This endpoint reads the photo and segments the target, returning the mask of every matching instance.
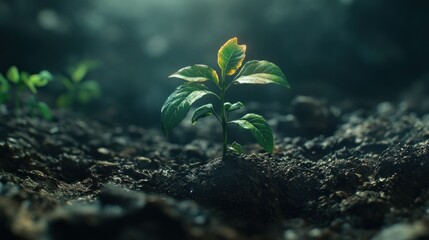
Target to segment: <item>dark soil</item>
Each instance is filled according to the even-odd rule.
[[[220,159],[219,129],[215,122],[208,119],[192,127],[185,123],[167,140],[157,128],[125,127],[102,123],[76,116],[68,112],[57,112],[54,120],[50,122],[34,117],[13,114],[3,110],[0,119],[0,239],[203,239],[429,239],[429,115],[418,115],[388,103],[381,104],[374,110],[341,111],[314,99],[298,98],[294,103],[291,113],[282,115],[265,112],[276,135],[276,149],[274,154],[263,153],[242,131],[231,131],[231,138],[238,138],[246,145],[245,154],[237,155],[229,154],[225,160]]]

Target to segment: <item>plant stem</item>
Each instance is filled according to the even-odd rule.
[[[227,117],[225,111],[224,105],[225,101],[225,90],[226,92],[225,83],[225,75],[223,71],[221,75],[221,80],[222,84],[220,96],[221,104],[221,120],[223,135],[223,152],[222,159],[225,160],[227,151]]]
[[[221,120],[223,135],[223,159],[225,159],[227,151],[227,126],[226,121],[227,123],[226,116],[224,106],[225,101],[224,100],[224,94],[222,94],[221,101]]]

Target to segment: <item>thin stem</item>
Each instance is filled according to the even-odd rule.
[[[220,96],[213,92],[210,92],[210,94],[214,95],[214,96],[220,100],[221,100]]]
[[[222,123],[221,119],[220,118],[216,112],[214,110],[213,113],[217,120],[221,123]]]
[[[226,122],[227,122],[224,108],[223,107],[224,102],[224,98],[222,98],[222,108],[221,121],[223,133],[223,159],[227,158],[226,157],[227,149],[227,126]]]
[[[224,106],[225,100],[225,89],[226,91],[225,84],[225,76],[224,71],[222,71],[221,78],[221,90],[220,94],[221,106],[221,120],[223,135],[223,152],[222,159],[225,160],[227,151],[227,118]]]
[[[224,91],[226,92],[233,83],[234,82],[231,82],[226,86]]]

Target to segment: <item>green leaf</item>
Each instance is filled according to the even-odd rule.
[[[92,70],[97,68],[101,65],[100,64],[98,61],[90,60],[84,60],[86,61],[82,61],[76,66],[71,70],[71,79],[75,82],[79,82],[83,80],[90,70]]]
[[[274,146],[274,142],[272,130],[266,121],[262,116],[255,114],[251,113],[247,114],[240,119],[232,121],[230,122],[236,124],[242,128],[250,130],[252,134],[255,138],[259,145],[268,152],[273,152]]]
[[[238,45],[236,36],[226,42],[219,50],[218,53],[218,64],[224,74],[229,75],[233,75],[236,71],[236,70],[240,68],[245,57],[246,45]]]
[[[78,65],[73,71],[71,75],[71,77],[74,82],[79,82],[83,80],[83,79],[86,75],[88,71],[87,67],[84,65]]]
[[[190,82],[191,83],[186,83],[178,87],[167,99],[163,105],[161,111],[161,121],[163,132],[167,135],[169,134],[170,130],[177,126],[186,116],[189,111],[191,106],[195,101],[208,94],[214,94],[207,89],[207,87],[200,83],[196,83]]]
[[[52,81],[53,81],[54,77],[53,76],[49,71],[44,70],[39,73],[39,74],[42,79],[44,79],[45,82],[46,80],[46,84],[45,84],[46,86],[47,82]]]
[[[0,75],[0,94],[4,94],[8,93],[8,92],[10,88],[10,86],[8,82],[1,73]]]
[[[267,84],[272,83],[280,85],[289,88],[290,86],[284,75],[279,67],[272,63],[264,60],[263,61],[253,60],[246,63],[236,77],[233,83],[238,84]]]
[[[34,74],[30,76],[26,82],[28,84],[34,85],[36,87],[42,87],[46,85],[52,80],[52,76],[49,72],[45,71],[43,71],[39,74]]]
[[[38,102],[37,105],[37,110],[39,111],[43,118],[49,121],[51,121],[53,117],[51,110],[47,104],[43,102]]]
[[[24,82],[31,91],[33,94],[37,94],[36,83],[42,81],[40,76],[36,74],[33,74],[28,77],[24,78],[23,79]]]
[[[9,68],[7,74],[7,78],[13,83],[17,84],[19,82],[20,78],[20,76],[18,68],[15,66],[13,66]]]
[[[192,117],[192,124],[195,124],[199,119],[204,118],[213,114],[214,113],[214,109],[212,104],[206,104],[196,109]]]
[[[27,72],[23,71],[24,72],[21,72],[20,76],[22,81],[25,82],[27,82],[30,76],[31,75]]]
[[[228,111],[232,105],[230,102],[225,102],[224,105],[225,112],[226,110],[228,113]]]
[[[59,81],[63,84],[68,91],[73,91],[75,87],[75,85],[72,81],[72,80],[67,77],[63,76],[64,75],[59,75],[58,77]]]
[[[228,102],[227,101],[224,105],[225,111],[230,112],[236,111],[244,107],[243,103],[241,102],[237,102],[233,104],[232,104]]]
[[[217,74],[216,71],[209,67],[205,65],[196,64],[198,65],[194,65],[186,67],[181,69],[175,73],[169,76],[171,78],[173,77],[185,80],[191,82],[206,82],[204,81],[210,80],[214,82],[214,83],[218,85],[219,83],[219,79]]]
[[[85,104],[89,103],[91,101],[100,97],[101,95],[101,90],[100,86],[97,81],[89,80],[91,81],[86,81],[81,84],[78,89],[78,99],[80,103]]]
[[[0,73],[0,105],[8,101],[9,95],[10,85],[6,78]]]
[[[243,149],[242,145],[238,144],[240,143],[234,142],[233,142],[229,148],[232,151],[239,154],[243,153]]]

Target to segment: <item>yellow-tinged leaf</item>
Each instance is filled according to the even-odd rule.
[[[229,75],[233,75],[241,66],[245,57],[246,45],[238,45],[238,41],[236,37],[234,37],[226,42],[219,50],[218,53],[218,64],[224,74]]]

